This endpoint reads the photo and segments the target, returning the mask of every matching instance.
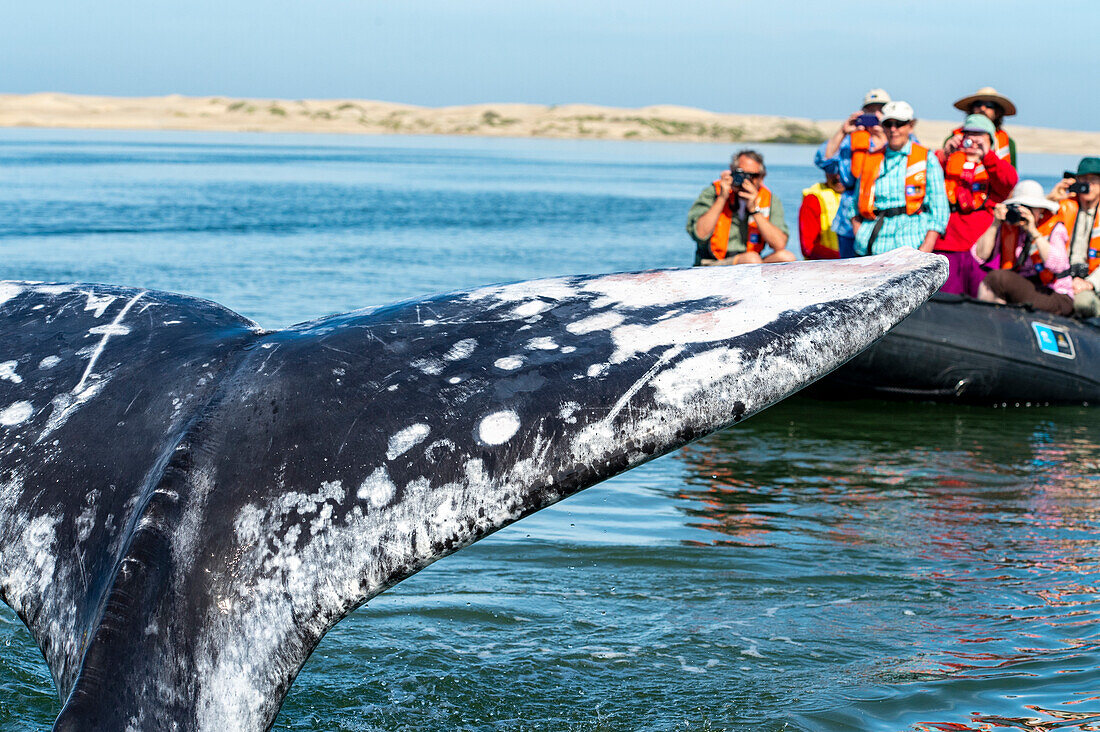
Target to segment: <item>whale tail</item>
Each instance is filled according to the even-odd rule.
[[[284,696],[319,639],[340,619],[373,596],[451,552],[586,487],[747,417],[828,372],[873,342],[935,291],[946,275],[941,258],[905,251],[849,262],[708,268],[565,278],[487,287],[326,318],[271,333],[212,303],[164,293],[101,286],[0,283],[0,595],[26,623],[46,658],[64,706],[55,729],[265,729],[273,724]]]

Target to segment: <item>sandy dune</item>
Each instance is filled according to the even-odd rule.
[[[833,132],[840,121],[757,115],[719,114],[697,109],[667,105],[625,109],[579,104],[548,106],[504,103],[435,108],[354,99],[314,100],[238,99],[219,97],[187,97],[176,95],[142,98],[101,97],[51,93],[0,96],[0,127],[47,127],[291,132],[386,133],[724,142],[818,142]],[[1078,154],[1100,154],[1100,133],[1006,126],[1021,151]],[[917,132],[926,141],[940,141],[957,122],[921,120]]]

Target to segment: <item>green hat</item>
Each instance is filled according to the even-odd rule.
[[[1080,161],[1075,175],[1067,170],[1067,174],[1073,177],[1078,177],[1083,175],[1092,174],[1100,175],[1100,158],[1096,157],[1086,157]]]
[[[989,118],[982,114],[971,114],[966,117],[962,129],[965,132],[980,132],[988,134],[993,141],[996,136],[996,129],[993,122]]]

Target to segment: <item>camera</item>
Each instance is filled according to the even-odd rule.
[[[1078,181],[1068,186],[1067,191],[1071,194],[1083,194],[1088,193],[1090,186],[1088,182]]]
[[[732,187],[740,187],[743,183],[749,176],[744,172],[740,170],[731,170],[732,176]]]
[[[1070,273],[1072,277],[1084,279],[1089,275],[1088,265],[1084,263],[1071,264]]]
[[[969,138],[964,138],[961,142],[961,147],[967,149],[974,147],[977,144],[974,139],[967,137]]]
[[[1010,224],[1018,224],[1023,221],[1023,216],[1019,205],[1010,205],[1007,210],[1005,221]]]

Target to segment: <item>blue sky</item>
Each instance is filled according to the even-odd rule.
[[[919,117],[954,119],[951,101],[983,85],[993,85],[1017,102],[1019,124],[1100,130],[1099,3],[1095,0],[1063,0],[1052,4],[1010,0],[851,2],[692,0],[659,3],[642,0],[400,0],[384,2],[361,0],[160,0],[137,2],[131,0],[6,2],[0,34],[0,92],[55,91],[136,96],[170,94],[312,98],[357,97],[435,106],[486,102],[587,103],[634,107],[652,104],[681,104],[720,111],[837,118],[854,109],[866,88],[879,85],[913,104]]]

